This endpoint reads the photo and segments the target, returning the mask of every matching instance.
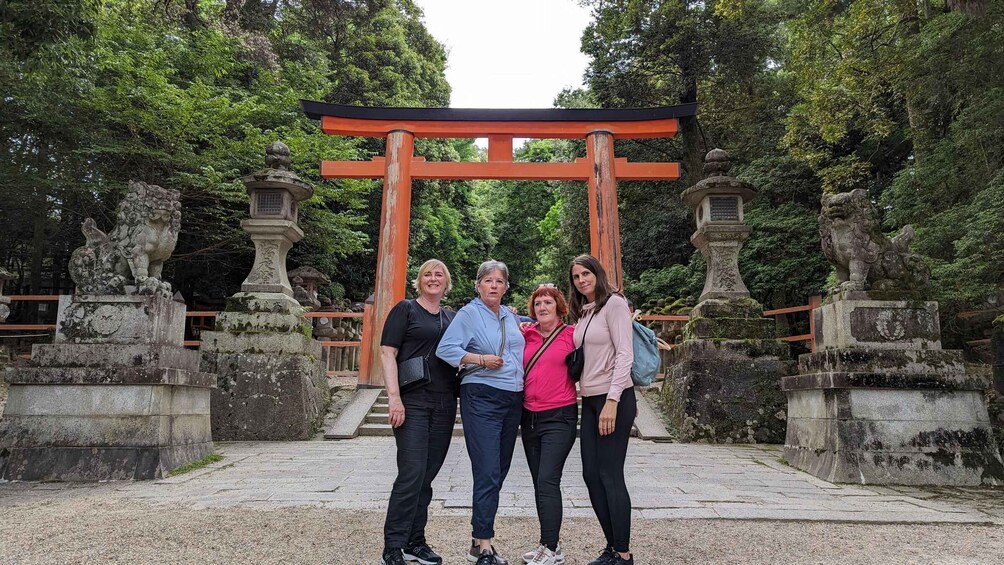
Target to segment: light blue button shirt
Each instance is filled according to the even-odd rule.
[[[503,366],[497,369],[481,368],[465,377],[461,384],[485,384],[496,388],[513,392],[523,391],[523,357],[525,344],[515,315],[505,307],[501,307],[499,316],[490,310],[478,297],[460,309],[441,339],[436,353],[439,358],[453,366],[459,366],[462,358],[467,352],[486,355],[498,355],[502,333],[500,328],[505,327],[505,345],[502,352]]]

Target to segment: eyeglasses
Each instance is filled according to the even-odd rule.
[[[539,288],[556,288],[556,285],[553,283],[541,283],[536,287]]]

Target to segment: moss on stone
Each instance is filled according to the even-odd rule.
[[[217,453],[211,453],[204,457],[188,464],[169,471],[168,476],[175,476],[187,473],[204,467],[212,463],[218,462],[223,460],[223,456]]]

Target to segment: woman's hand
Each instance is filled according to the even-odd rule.
[[[389,407],[388,411],[389,415],[389,423],[394,428],[400,427],[405,422],[405,409],[399,395],[389,395]]]
[[[502,367],[504,362],[502,358],[498,356],[494,355],[483,355],[483,366],[489,369],[497,369]]]
[[[614,432],[618,406],[618,402],[609,398],[605,403],[600,413],[598,421],[599,431],[599,435],[602,436],[610,435]]]

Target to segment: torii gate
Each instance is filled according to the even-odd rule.
[[[679,118],[696,115],[696,103],[642,109],[481,109],[358,107],[301,100],[301,107],[308,117],[320,120],[322,131],[329,135],[386,137],[386,156],[366,161],[321,161],[322,178],[384,178],[384,186],[378,248],[378,260],[373,307],[364,318],[359,383],[360,387],[383,386],[379,356],[383,323],[391,307],[406,296],[412,179],[468,180],[481,179],[516,180],[579,180],[588,182],[591,252],[603,264],[613,285],[621,287],[622,277],[616,180],[677,180],[680,175],[680,163],[631,163],[614,155],[614,139],[671,138],[679,131]],[[488,162],[429,162],[413,155],[414,138],[488,138]],[[513,138],[586,139],[587,156],[571,162],[551,163],[513,162]]]

